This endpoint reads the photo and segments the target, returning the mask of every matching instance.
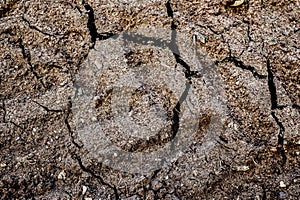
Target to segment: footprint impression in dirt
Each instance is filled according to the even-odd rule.
[[[134,32],[124,32],[102,41],[97,42],[94,49],[90,52],[80,71],[78,72],[74,86],[74,95],[72,101],[72,106],[78,139],[82,142],[90,157],[109,167],[131,173],[147,174],[161,168],[167,163],[176,160],[193,141],[200,140],[205,144],[206,152],[213,150],[215,142],[215,134],[223,128],[221,119],[226,115],[225,97],[221,80],[214,65],[200,49],[196,49],[191,38],[170,30],[145,29]],[[199,126],[203,127],[203,122],[206,130],[199,131]],[[204,114],[210,120],[202,120]]]

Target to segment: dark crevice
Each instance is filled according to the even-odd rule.
[[[248,26],[247,27],[247,31],[248,43],[252,41],[254,41],[251,37],[251,32],[250,28],[252,27],[250,27],[251,23],[250,25],[251,22],[244,19],[243,18],[243,22],[247,24]]]
[[[172,33],[171,37],[171,41],[169,45],[168,44],[169,49],[173,52],[173,56],[175,57],[176,63],[180,64],[185,70],[185,76],[189,81],[190,83],[192,75],[193,76],[200,77],[200,73],[197,71],[191,71],[191,69],[189,65],[180,57],[180,52],[178,46],[176,42],[177,33],[176,30],[177,26],[174,21],[173,14],[173,9],[172,11],[170,0],[165,4],[167,10],[168,16],[172,18],[171,27]]]
[[[109,38],[114,36],[115,34],[116,33],[108,32],[105,32],[97,34],[97,38],[100,40],[104,40],[109,39]]]
[[[59,113],[63,112],[63,110],[51,109],[50,109],[47,107],[41,104],[36,101],[33,100],[34,104],[35,103],[44,109],[48,112],[54,112]]]
[[[91,38],[92,43],[92,47],[90,47],[90,49],[94,48],[98,33],[97,35],[97,29],[95,24],[95,20],[94,11],[92,7],[84,1],[81,3],[83,3],[86,10],[87,12],[88,10],[88,18],[87,27],[89,30]]]
[[[115,199],[119,199],[119,195],[116,186],[110,184],[104,181],[104,179],[100,176],[96,174],[95,173],[94,171],[84,166],[83,164],[80,156],[76,154],[72,154],[72,158],[77,161],[80,167],[83,171],[88,173],[93,177],[100,181],[101,184],[107,186],[113,190],[115,195]],[[79,149],[83,147],[84,146],[80,145],[76,142],[75,143],[74,134],[69,123],[68,119],[70,115],[71,111],[72,105],[71,99],[69,97],[69,101],[66,113],[65,121],[64,121],[66,125],[70,136],[73,144]]]
[[[166,4],[165,5],[167,9],[167,13],[169,17],[173,18],[173,9],[172,11],[170,0],[168,0]]]
[[[173,54],[175,58],[176,62],[177,63],[181,65],[185,70],[184,71],[186,79],[188,79],[190,83],[192,77],[197,78],[198,78],[202,77],[201,73],[199,71],[195,71],[191,70],[189,65],[179,56],[181,55],[179,55],[173,51]],[[176,50],[178,51],[178,47]]]
[[[276,123],[279,127],[280,128],[278,136],[278,144],[277,148],[280,153],[282,158],[281,160],[281,164],[284,165],[286,163],[287,159],[283,145],[284,145],[284,135],[285,129],[281,121],[280,122],[278,118],[275,114],[273,110],[271,113],[271,114]]]
[[[6,115],[7,113],[5,105],[5,99],[2,99],[2,105],[0,107],[3,111],[3,119],[2,117],[3,123],[10,123],[17,127],[18,128],[22,131],[22,133],[27,131],[24,129],[25,128],[21,126],[13,121],[9,120],[6,119]]]
[[[3,111],[3,122],[6,123],[6,115],[7,111],[6,113],[5,102],[4,101],[6,100],[2,99],[2,103],[1,108]]]
[[[267,60],[267,64],[268,80],[268,85],[270,93],[271,101],[271,108],[272,110],[277,108],[278,104],[277,99],[277,94],[276,87],[274,81],[274,76],[271,70],[271,68],[269,60]]]
[[[180,118],[179,116],[182,102],[183,102],[188,94],[191,82],[191,72],[190,67],[184,60],[180,58],[180,52],[177,44],[176,41],[177,34],[176,29],[177,27],[174,21],[173,11],[171,5],[170,0],[168,0],[166,4],[165,4],[167,11],[168,16],[172,18],[171,27],[172,32],[171,33],[171,41],[169,45],[169,47],[172,52],[174,57],[175,57],[176,63],[181,64],[185,70],[185,72],[184,70],[185,76],[189,83],[186,84],[186,86],[185,90],[173,110],[172,125],[172,140],[171,147],[173,150],[175,141],[174,140],[178,132],[180,124]]]
[[[97,28],[95,24],[95,17],[93,8],[87,3],[84,1],[82,1],[86,10],[87,12],[88,10],[88,18],[87,27],[89,30],[92,43],[92,47],[91,45],[90,49],[93,49],[95,45],[97,39],[101,40],[105,40],[115,35],[114,33],[110,32],[99,33],[97,32]]]
[[[292,108],[296,109],[300,109],[300,106],[296,104],[294,104],[293,103]]]
[[[222,60],[222,62],[232,62],[235,66],[240,68],[244,70],[250,71],[253,75],[255,77],[260,79],[264,79],[268,76],[265,75],[262,75],[258,73],[254,67],[249,65],[245,65],[242,61],[239,60],[235,57],[230,55],[230,56]]]
[[[34,30],[38,31],[38,32],[48,36],[55,36],[55,35],[45,32],[41,30],[35,26],[31,25],[29,21],[30,20],[27,20],[23,15],[22,18],[28,25],[29,27],[30,28]]]
[[[12,124],[20,129],[21,129],[22,133],[25,132],[26,132],[24,128],[18,124],[12,121],[7,121],[7,122]]]
[[[106,186],[113,190],[115,195],[115,199],[119,199],[119,196],[116,186],[110,184],[104,181],[104,179],[100,176],[94,173],[94,171],[84,166],[81,159],[79,155],[75,154],[74,155],[73,153],[72,158],[77,161],[80,167],[83,171],[88,173],[93,177],[100,181],[101,184]]]
[[[272,116],[279,128],[278,141],[278,151],[280,152],[282,159],[281,161],[283,166],[286,162],[287,158],[285,154],[285,151],[283,147],[284,141],[284,135],[285,129],[281,121],[279,120],[274,111],[276,109],[282,109],[286,106],[278,106],[277,95],[276,86],[274,82],[274,76],[271,68],[270,61],[267,57],[267,63],[266,61],[268,76],[268,85],[270,94],[271,106],[271,110],[272,110],[271,114]]]
[[[35,77],[42,85],[45,89],[46,87],[44,83],[41,78],[34,69],[34,68],[31,62],[31,57],[30,52],[26,52],[25,45],[24,47],[23,42],[21,38],[18,41],[20,49],[21,47],[23,57],[27,62],[30,67],[30,70],[31,72]]]
[[[79,149],[83,147],[83,145],[79,145],[76,141],[75,143],[74,134],[68,120],[69,116],[71,112],[72,104],[70,97],[69,99],[68,106],[66,112],[66,116],[64,121],[67,127],[69,135],[73,144],[78,148],[79,148]]]
[[[227,27],[226,27],[219,31],[216,31],[212,25],[208,25],[206,26],[198,24],[195,24],[198,26],[202,28],[206,28],[207,30],[207,28],[213,33],[217,35],[221,35],[227,31],[228,31],[232,28],[237,27],[241,24],[243,23],[240,22],[236,22],[232,24],[231,24]]]
[[[279,106],[278,103],[277,91],[276,86],[274,81],[274,77],[271,67],[269,59],[267,59],[267,65],[268,81],[268,85],[270,93],[271,103],[271,108],[272,110],[276,109],[280,109],[280,110],[284,108],[286,106]]]

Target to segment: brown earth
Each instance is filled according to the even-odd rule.
[[[300,199],[300,136],[299,132],[300,80],[299,66],[300,48],[299,44],[300,36],[299,30],[300,2],[296,0],[288,1],[246,1],[238,7],[231,7],[232,1],[181,1],[132,0],[128,1],[47,1],[5,0],[0,2],[0,95],[1,99],[0,112],[0,199],[183,199]],[[114,169],[93,157],[78,136],[77,129],[77,121],[73,117],[73,92],[76,76],[94,53],[115,36],[126,31],[136,31],[146,27],[154,29],[175,30],[191,42],[196,31],[205,38],[205,42],[196,41],[198,48],[207,54],[219,73],[226,98],[226,118],[223,127],[223,131],[217,132],[210,138],[208,129],[213,113],[199,113],[199,129],[195,132],[195,138],[181,156],[169,162],[163,167],[145,175]],[[190,75],[183,62],[154,48],[142,48],[124,54],[129,69],[149,63],[166,63],[174,67],[192,83],[193,89],[200,96],[200,91],[205,91],[201,77]],[[99,98],[96,102],[97,120],[110,119],[111,111],[110,83],[117,79],[122,70],[110,69],[99,78],[96,93]],[[143,97],[157,98],[157,102],[162,101],[171,115],[175,115],[174,109],[177,99],[171,95],[159,97],[159,91],[170,92],[166,89],[149,87],[153,93],[150,97],[143,91],[137,91],[129,103],[134,107],[133,114],[144,111]],[[162,136],[154,136],[149,144],[137,139],[134,143],[128,143],[129,139],[117,133],[111,140],[128,151],[141,151],[164,145],[168,140]],[[206,138],[212,139],[213,147],[208,145]],[[204,94],[200,102],[210,101]],[[190,58],[183,58],[184,62],[191,64]]]

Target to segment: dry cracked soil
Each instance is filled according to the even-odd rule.
[[[300,199],[300,136],[299,132],[300,82],[299,60],[300,56],[300,0],[247,0],[243,1],[205,0],[198,1],[170,0],[166,1],[150,0],[112,0],[108,1],[78,0],[0,0],[0,199],[7,199],[221,199]],[[131,162],[134,156],[142,152],[147,155],[161,148],[172,150],[178,146],[185,146],[178,155],[166,159],[147,157],[138,164]],[[103,135],[89,134],[98,131],[106,132],[105,137],[116,147],[132,154],[120,161],[109,151],[99,154],[105,148]],[[136,89],[126,96],[117,90],[129,84]],[[87,120],[100,125],[101,129],[84,129]],[[122,112],[130,117],[131,122],[115,117]],[[95,114],[91,118],[84,105],[89,105]],[[198,125],[191,131],[187,125],[194,122]],[[153,130],[155,134],[147,135],[147,130]],[[158,166],[159,167],[149,169],[144,166]],[[119,167],[115,167],[111,162],[119,163]],[[194,138],[184,140],[185,136]],[[239,6],[231,6],[240,2]]]

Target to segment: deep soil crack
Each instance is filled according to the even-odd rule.
[[[279,120],[274,111],[274,110],[278,109],[281,110],[286,106],[278,106],[278,100],[276,86],[274,82],[274,76],[271,68],[270,61],[267,57],[267,63],[266,61],[268,76],[268,85],[270,94],[271,106],[271,110],[272,110],[271,114],[276,123],[279,127],[280,128],[278,136],[278,149],[281,155],[282,159],[282,164],[283,166],[286,162],[287,158],[285,154],[285,151],[283,147],[284,141],[284,135],[285,129],[281,121]]]
[[[92,43],[92,47],[91,45],[90,49],[93,49],[95,45],[97,39],[101,40],[105,40],[115,35],[114,33],[110,32],[99,33],[97,32],[97,28],[95,24],[95,16],[93,8],[87,3],[83,0],[82,3],[83,3],[85,8],[88,13],[88,19],[87,26],[89,30],[90,35]]]
[[[98,33],[97,35],[97,29],[95,24],[95,20],[94,11],[92,7],[87,3],[84,2],[86,1],[82,1],[82,3],[83,3],[86,10],[87,12],[88,10],[88,19],[87,26],[89,30],[92,43],[92,47],[89,48],[92,49],[94,48]]]
[[[249,65],[245,65],[242,61],[239,60],[235,57],[230,55],[230,56],[222,60],[221,62],[232,62],[235,66],[244,70],[250,71],[253,75],[255,77],[259,79],[265,79],[267,76],[259,74],[254,67]]]
[[[112,185],[104,181],[104,179],[100,176],[94,173],[93,170],[90,169],[84,166],[83,164],[80,156],[76,154],[74,154],[73,153],[72,158],[77,161],[80,167],[83,171],[88,173],[93,177],[100,181],[101,184],[107,186],[113,190],[115,195],[115,199],[119,199],[119,195],[117,189],[115,185]]]
[[[277,91],[274,81],[274,76],[271,68],[269,59],[267,59],[267,64],[268,80],[268,85],[270,93],[271,101],[271,108],[272,110],[276,109],[280,109],[280,110],[284,108],[286,106],[279,106],[278,103]]]

